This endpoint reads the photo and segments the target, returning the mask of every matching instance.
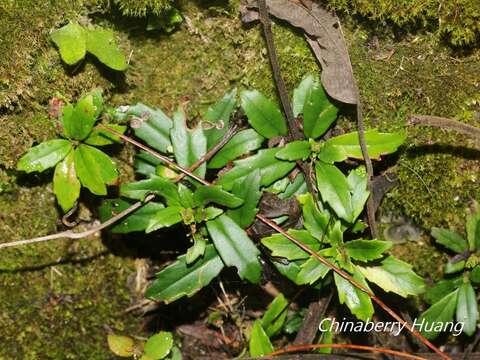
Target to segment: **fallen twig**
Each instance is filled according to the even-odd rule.
[[[424,115],[412,115],[409,120],[409,124],[413,125],[437,127],[447,129],[451,129],[466,135],[474,137],[478,140],[480,140],[480,128],[475,127],[452,119],[434,116]]]

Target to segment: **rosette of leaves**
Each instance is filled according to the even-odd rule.
[[[476,205],[476,209],[467,215],[466,230],[466,238],[455,231],[441,228],[432,228],[431,233],[436,242],[442,246],[449,252],[455,254],[444,267],[445,277],[426,292],[425,299],[431,306],[423,313],[417,321],[419,323],[425,322],[422,333],[428,339],[435,339],[441,332],[441,326],[435,329],[435,325],[456,321],[463,324],[463,332],[471,337],[476,331],[479,318],[477,296],[476,292],[480,284],[480,210]]]
[[[59,120],[60,138],[43,142],[31,148],[27,153],[22,156],[17,165],[17,169],[28,173],[35,172],[42,172],[50,168],[55,167],[53,179],[53,188],[58,203],[64,212],[71,209],[79,197],[81,186],[85,187],[92,193],[96,195],[107,195],[107,185],[115,184],[118,176],[116,165],[111,158],[97,147],[112,144],[120,139],[107,131],[95,125],[103,107],[101,92],[97,90],[89,93],[79,100],[75,105],[69,104],[64,106]],[[126,126],[111,124],[105,124],[118,132],[125,132]]]
[[[112,229],[117,232],[151,231],[175,224],[183,224],[191,236],[193,245],[186,253],[157,274],[157,278],[148,289],[146,296],[156,300],[169,302],[186,295],[191,296],[218,275],[224,266],[236,266],[240,278],[255,282],[259,282],[261,269],[258,259],[260,252],[245,231],[255,225],[255,217],[265,192],[273,192],[281,199],[298,198],[303,210],[304,229],[289,229],[292,235],[349,273],[359,282],[367,286],[367,280],[380,285],[383,289],[405,296],[418,294],[423,291],[423,280],[414,273],[409,265],[385,253],[392,243],[376,240],[364,240],[344,241],[344,232],[360,231],[365,226],[358,220],[368,196],[366,175],[363,167],[352,169],[347,176],[334,164],[347,159],[362,159],[357,132],[323,140],[324,135],[337,118],[338,109],[325,93],[318,78],[308,75],[294,91],[293,108],[299,121],[303,121],[303,130],[307,140],[290,142],[280,147],[268,147],[268,140],[275,138],[285,143],[288,131],[286,121],[277,105],[258,91],[241,91],[240,104],[249,126],[240,130],[207,162],[194,171],[197,176],[215,179],[213,186],[204,186],[191,179],[180,184],[174,184],[177,174],[146,151],[138,153],[135,164],[137,172],[147,178],[136,183],[123,185],[120,192],[124,199],[111,200],[103,205],[104,220],[131,204],[125,198],[139,200],[151,193],[157,194],[157,201],[148,204]],[[135,135],[157,151],[168,156],[185,168],[192,166],[220,141],[230,125],[230,118],[236,107],[236,91],[232,90],[204,114],[200,125],[193,129],[187,128],[183,111],[177,111],[171,119],[161,111],[141,104],[120,108],[115,115],[121,120],[129,120]],[[261,239],[263,246],[270,250],[275,258],[273,262],[280,272],[299,285],[320,286],[327,277],[332,277],[338,289],[340,301],[348,306],[357,317],[365,320],[373,315],[373,307],[369,297],[341,277],[331,273],[327,268],[281,235]],[[396,151],[406,137],[403,132],[388,134],[371,130],[366,134],[369,153],[374,160]],[[296,175],[297,160],[304,160],[315,170],[320,200],[307,193],[303,175]],[[273,219],[281,225],[287,219],[283,216]],[[207,209],[214,215],[205,216]]]
[[[97,27],[85,27],[75,22],[70,22],[61,28],[56,30],[51,33],[51,39],[58,48],[62,59],[67,65],[74,65],[85,58],[87,52],[93,55],[102,63],[113,70],[120,71],[126,70],[128,65],[123,53],[118,47],[115,40],[114,35],[112,30],[105,29]]]

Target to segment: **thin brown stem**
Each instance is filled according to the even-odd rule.
[[[310,351],[316,349],[336,348],[345,349],[350,349],[366,351],[385,354],[394,355],[402,358],[416,360],[427,360],[426,358],[415,355],[409,354],[404,352],[383,348],[362,345],[348,344],[308,344],[304,345],[296,345],[288,347],[284,349],[279,350],[267,355],[272,356],[280,355],[294,352],[301,352]]]
[[[362,106],[360,95],[359,91],[357,91],[357,121],[358,133],[359,141],[362,153],[365,163],[367,174],[367,187],[369,191],[370,195],[367,201],[367,212],[368,222],[370,229],[371,235],[374,239],[378,238],[378,230],[375,217],[375,203],[373,195],[374,188],[373,187],[373,181],[374,175],[372,162],[369,156],[368,151],[365,135],[365,129]]]
[[[475,127],[452,119],[434,116],[422,115],[413,115],[408,122],[412,125],[427,126],[437,127],[441,128],[454,130],[461,133],[475,138],[480,140],[480,128]]]

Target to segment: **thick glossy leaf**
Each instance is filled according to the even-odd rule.
[[[464,324],[463,330],[468,336],[472,336],[475,332],[477,327],[477,322],[479,318],[477,299],[476,298],[475,292],[471,284],[469,283],[465,283],[459,288],[458,293],[456,311],[456,321]]]
[[[313,285],[318,279],[325,277],[330,270],[331,269],[319,261],[315,257],[311,256],[308,260],[301,265],[301,269],[297,276],[296,283],[300,285],[307,284]]]
[[[123,357],[133,357],[135,348],[134,345],[134,340],[130,337],[113,334],[109,334],[107,338],[109,348],[116,356]]]
[[[88,137],[84,142],[90,145],[99,146],[109,145],[121,141],[120,137],[102,128],[97,126],[92,131]],[[123,125],[111,124],[105,124],[105,126],[115,131],[123,134],[127,127]]]
[[[451,292],[460,287],[463,283],[463,274],[451,279],[444,279],[435,284],[435,286],[428,290],[425,294],[425,300],[430,304],[436,303],[440,300],[447,294]]]
[[[72,148],[70,141],[61,139],[54,140],[50,140],[33,147],[24,155],[20,159],[17,165],[17,169],[28,173],[36,171],[41,172],[56,165],[59,162],[65,158]]]
[[[242,199],[222,189],[221,187],[213,185],[208,186],[202,185],[195,190],[194,195],[194,200],[196,204],[205,205],[213,203],[230,208],[237,208],[245,202]]]
[[[422,314],[417,320],[417,324],[424,324],[420,330],[421,333],[429,340],[433,340],[440,334],[440,330],[435,330],[435,325],[441,324],[444,329],[444,324],[453,320],[457,303],[458,289],[443,297],[442,299],[434,304]]]
[[[124,55],[116,44],[114,37],[113,31],[102,29],[86,29],[86,44],[88,52],[94,55],[101,62],[113,70],[122,71],[126,70],[128,66]]]
[[[74,154],[75,170],[82,185],[89,189],[93,194],[102,195],[106,195],[107,193],[106,184],[111,185],[117,180],[117,172],[116,165],[108,155],[97,149],[88,145],[81,144],[75,149]]]
[[[477,204],[475,211],[467,215],[467,222],[466,226],[467,234],[467,239],[469,244],[470,250],[480,250],[480,208]]]
[[[306,193],[308,189],[307,188],[306,184],[305,179],[302,173],[298,173],[295,178],[294,181],[288,184],[284,192],[278,194],[279,198],[283,200],[288,199],[294,196],[300,195]]]
[[[224,266],[220,257],[217,253],[213,245],[208,245],[202,258],[198,259],[194,264],[188,265],[186,262],[186,256],[182,255],[175,262],[156,274],[156,279],[147,290],[145,296],[151,299],[168,303],[172,302],[184,296],[191,296],[208,284],[218,275]]]
[[[215,219],[207,222],[207,228],[212,240],[224,263],[228,266],[236,266],[239,275],[242,279],[246,279],[253,283],[257,283],[260,281],[261,267],[258,257],[260,253],[252,241],[247,235],[243,229],[241,228],[230,218],[224,214]]]
[[[156,176],[151,176],[149,179],[143,180],[137,182],[124,184],[120,185],[120,195],[131,199],[142,200],[150,193],[153,193],[163,197],[167,202],[169,206],[176,206],[180,205],[180,198],[176,185],[167,179]]]
[[[294,89],[293,94],[292,108],[294,116],[296,117],[303,112],[305,101],[307,94],[310,90],[316,81],[316,77],[312,74],[307,74],[302,80],[298,86]]]
[[[318,79],[315,79],[314,83],[308,89],[305,95],[305,101],[303,109],[303,126],[306,137],[312,138],[316,138],[324,134],[330,126],[337,118],[338,108],[330,101]]]
[[[156,174],[158,175],[157,170],[157,166],[162,163],[156,158],[149,154],[144,151],[139,151],[135,156],[134,164],[135,172],[149,177]],[[160,175],[160,176],[165,177],[161,175]]]
[[[221,100],[212,106],[208,108],[207,112],[203,115],[203,120],[209,123],[209,128],[204,130],[207,141],[207,148],[209,150],[221,140],[228,129],[230,117],[235,107],[237,90],[234,89],[230,92],[225,94]]]
[[[359,144],[358,133],[356,132],[352,132],[343,135],[337,136],[326,141],[318,156],[320,160],[331,163],[342,161],[348,158],[363,159],[362,151]],[[406,140],[406,132],[402,131],[394,133],[380,133],[377,129],[365,131],[365,137],[369,156],[373,159],[380,159],[381,156],[395,152],[398,148]]]
[[[326,211],[321,212],[318,207],[314,202],[312,195],[310,193],[306,193],[297,197],[298,201],[302,206],[302,211],[304,222],[304,227],[315,237],[320,241],[324,240],[328,225],[330,216]]]
[[[153,109],[141,103],[135,104],[137,105],[126,107],[121,107],[117,110],[116,117],[120,119],[129,118],[131,128],[133,129],[136,136],[144,141],[147,145],[160,152],[165,153],[172,151],[172,146],[170,140],[170,131],[173,125],[172,121],[164,112],[159,109]]]
[[[393,243],[389,241],[371,240],[364,240],[360,239],[350,241],[345,244],[345,248],[348,254],[351,258],[365,262],[378,259],[382,257],[384,252],[392,247]]]
[[[276,261],[272,261],[273,264],[279,272],[281,274],[287,278],[291,281],[295,283],[297,283],[297,276],[301,269],[300,266],[304,261],[305,260],[298,260],[296,261],[284,261],[280,262]]]
[[[74,156],[73,151],[71,151],[64,159],[56,165],[53,181],[53,190],[56,196],[58,202],[64,212],[66,212],[72,208],[78,198],[79,198],[81,185],[76,175],[74,161]]]
[[[173,119],[173,127],[171,130],[170,135],[175,157],[178,164],[186,168],[191,166],[203,156],[204,156],[207,150],[207,141],[202,129],[199,127],[193,130],[189,129],[186,124],[185,113],[180,109],[175,112]],[[205,164],[203,164],[194,171],[195,174],[201,177],[205,177],[206,168]]]
[[[352,214],[352,222],[355,221],[362,212],[365,206],[365,204],[369,196],[369,192],[367,189],[367,174],[364,166],[360,166],[350,172],[348,176],[347,175],[347,180],[351,194]]]
[[[266,237],[261,240],[262,244],[268,248],[272,252],[272,256],[285,258],[289,260],[307,259],[310,255],[281,234],[277,233],[269,237]],[[292,236],[307,246],[314,251],[320,250],[320,244],[318,240],[311,236],[308,231],[304,230],[289,229],[287,232]]]
[[[259,148],[260,148],[264,140],[264,138],[251,128],[246,130],[243,130],[238,133],[212,158],[208,164],[208,168],[216,169],[224,167],[228,162]]]
[[[189,264],[193,262],[199,258],[200,257],[204,255],[206,248],[207,244],[206,240],[202,236],[197,233],[193,235],[194,242],[193,246],[190,247],[187,251],[186,256],[186,260],[187,264]]]
[[[390,256],[381,262],[379,266],[363,267],[357,267],[368,280],[376,284],[384,290],[388,292],[393,292],[403,297],[407,297],[409,295],[419,295],[425,291],[425,284],[423,279],[413,272],[411,265],[395,258],[396,257]]]
[[[343,174],[336,166],[324,163],[320,161],[315,165],[318,188],[323,201],[329,204],[338,216],[350,223],[353,219],[353,215],[352,202],[349,185],[347,179]]]
[[[223,213],[223,210],[213,207],[208,207],[206,208],[199,208],[195,209],[195,221],[198,223],[215,219]]]
[[[276,157],[282,160],[287,160],[291,161],[300,160],[306,160],[310,156],[311,152],[311,145],[309,141],[293,141],[288,143],[285,147],[281,148],[276,155]]]
[[[278,334],[281,330],[285,321],[287,315],[288,303],[283,294],[279,294],[269,305],[261,320],[261,325],[268,337],[272,337]]]
[[[164,208],[164,205],[160,203],[149,202],[115,224],[110,230],[113,233],[128,233],[138,231],[144,231],[147,227],[153,217],[159,210]],[[104,222],[119,213],[131,206],[131,203],[121,199],[108,199],[103,202],[99,209],[100,220]]]
[[[75,106],[69,117],[69,112],[64,112],[61,121],[65,136],[77,140],[82,140],[88,137],[92,130],[96,121],[97,106],[95,106],[93,94],[88,94],[80,99]]]
[[[242,91],[240,94],[242,108],[247,116],[249,124],[259,133],[263,136],[269,139],[278,136],[287,135],[287,124],[282,114],[277,106],[258,91],[254,90],[255,91]]]
[[[250,356],[255,357],[260,357],[268,354],[274,351],[273,345],[272,345],[268,336],[263,328],[261,324],[261,320],[255,320],[250,336],[249,345],[249,350]]]
[[[457,261],[456,259],[453,261],[449,261],[445,264],[444,269],[444,273],[447,274],[451,274],[456,273],[463,270],[465,268],[466,262],[467,261],[463,260]]]
[[[69,65],[73,65],[84,58],[86,54],[86,36],[85,31],[79,24],[72,22],[59,29],[51,33],[51,39],[59,49],[62,60]]]
[[[476,265],[472,270],[470,274],[470,280],[475,283],[478,284],[480,283],[480,265]]]
[[[467,241],[459,234],[453,231],[441,228],[433,227],[431,231],[431,235],[435,238],[436,242],[457,253],[462,253],[468,249]]]
[[[147,225],[146,233],[150,233],[161,228],[168,227],[178,223],[182,221],[182,212],[183,208],[179,206],[169,206],[169,207],[158,210],[155,215],[153,215],[149,222],[148,227]]]
[[[241,181],[234,184],[232,191],[233,194],[244,201],[243,205],[235,209],[231,209],[227,211],[227,215],[241,227],[246,228],[252,224],[258,211],[257,206],[261,196],[260,185],[260,171],[256,169],[248,175]]]
[[[226,190],[231,190],[235,182],[239,181],[243,181],[246,176],[256,169],[260,169],[260,175],[261,179],[260,184],[263,186],[267,186],[288,174],[295,166],[295,162],[282,161],[275,157],[279,150],[278,148],[272,148],[270,149],[260,150],[257,154],[245,159],[234,161],[234,168],[220,176],[218,183],[223,186]]]
[[[144,346],[144,354],[153,360],[158,360],[163,359],[169,354],[171,349],[173,345],[173,337],[171,333],[162,331],[148,338]]]
[[[340,304],[346,304],[352,314],[362,321],[367,321],[373,316],[374,310],[371,300],[367,294],[361,290],[355,287],[348,281],[334,272],[334,278],[338,293]],[[368,288],[368,285],[359,271],[355,271],[353,278],[359,283]]]

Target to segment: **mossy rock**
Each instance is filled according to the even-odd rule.
[[[190,21],[171,35],[145,31],[144,23],[90,12],[97,2],[42,2],[37,5],[25,0],[17,2],[0,2],[0,12],[6,8],[8,16],[1,18],[0,42],[7,44],[8,60],[0,60],[0,235],[3,241],[43,235],[58,231],[58,216],[49,182],[52,174],[25,176],[14,171],[18,158],[33,144],[55,136],[53,122],[48,113],[48,100],[55,95],[74,101],[83,93],[99,86],[105,89],[107,101],[112,106],[140,102],[159,107],[170,113],[181,103],[185,106],[190,118],[194,119],[231,87],[258,89],[276,100],[276,92],[262,34],[258,26],[242,26],[236,7],[208,6],[205,2],[181,1],[177,4]],[[103,324],[125,333],[134,332],[135,318],[118,315],[128,304],[125,282],[133,260],[110,254],[99,238],[83,240],[75,244],[65,241],[2,251],[0,275],[0,298],[3,303],[0,322],[8,336],[0,352],[0,356],[29,359],[38,358],[82,358],[101,359],[109,357]],[[478,127],[478,80],[472,75],[480,73],[480,52],[475,49],[460,55],[439,45],[436,34],[409,35],[398,41],[389,27],[376,30],[348,15],[342,19],[355,73],[361,90],[367,125],[389,131],[404,128],[409,114],[418,113],[454,117]],[[448,226],[460,230],[464,228],[464,209],[480,192],[478,144],[440,129],[408,128],[409,140],[399,156],[398,168],[401,184],[387,197],[384,207],[396,209],[427,229],[433,226]],[[49,31],[73,19],[89,22],[112,28],[122,49],[131,56],[125,78],[107,71],[92,59],[73,69],[64,67],[48,36]],[[273,29],[282,71],[290,93],[305,73],[318,71],[318,67],[301,33],[280,22],[275,22]],[[115,155],[125,181],[131,177],[131,147]],[[347,130],[357,127],[348,109],[337,126]],[[25,22],[30,25],[24,33],[19,32]],[[51,267],[59,259],[67,259]],[[436,269],[437,263],[427,265]]]

